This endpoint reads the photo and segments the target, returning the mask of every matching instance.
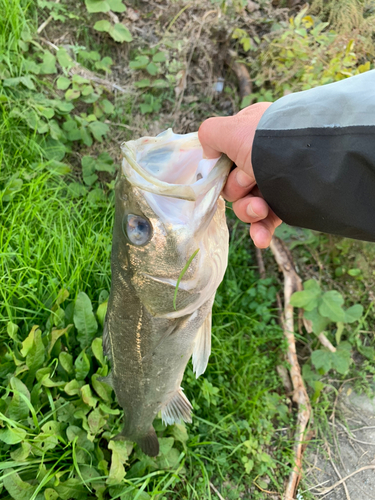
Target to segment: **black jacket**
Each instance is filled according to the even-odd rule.
[[[277,215],[288,224],[362,240],[375,241],[375,69],[368,72],[331,84],[286,96],[273,103],[262,116],[257,128],[253,145],[252,160],[256,180],[265,199]]]

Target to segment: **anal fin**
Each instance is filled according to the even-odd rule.
[[[191,404],[180,388],[173,396],[167,404],[162,408],[161,413],[163,422],[169,425],[178,422],[182,420],[185,422],[190,423],[192,422],[191,415],[192,408]]]
[[[198,331],[195,341],[193,353],[192,358],[193,366],[193,370],[195,373],[197,378],[205,372],[208,362],[209,357],[211,352],[211,332],[212,314],[210,311],[207,316],[202,325]]]

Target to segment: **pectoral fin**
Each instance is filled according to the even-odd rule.
[[[212,315],[210,311],[199,330],[196,337],[192,359],[193,363],[193,370],[195,373],[197,378],[205,372],[208,362],[209,357],[211,352],[211,329]]]
[[[182,420],[186,422],[191,423],[191,412],[192,408],[191,404],[180,388],[174,395],[161,411],[162,418],[163,422],[169,425],[173,424]]]

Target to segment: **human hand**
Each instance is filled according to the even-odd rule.
[[[238,218],[247,223],[251,223],[250,236],[257,248],[265,248],[269,246],[275,229],[282,222],[270,208],[262,196],[257,186],[251,161],[252,146],[257,126],[263,114],[271,104],[263,102],[251,105],[232,117],[216,117],[205,120],[199,128],[198,135],[206,158],[216,158],[223,152],[235,163],[236,167],[230,174],[222,194],[226,200],[233,202],[233,209]]]

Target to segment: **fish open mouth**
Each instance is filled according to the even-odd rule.
[[[209,191],[215,185],[220,192],[230,169],[230,163],[225,155],[216,159],[204,159],[202,147],[198,139],[198,133],[181,135],[173,133],[171,128],[155,137],[145,137],[135,141],[124,142],[121,146],[124,157],[122,168],[123,173],[133,185],[151,193],[185,200],[194,201]]]

